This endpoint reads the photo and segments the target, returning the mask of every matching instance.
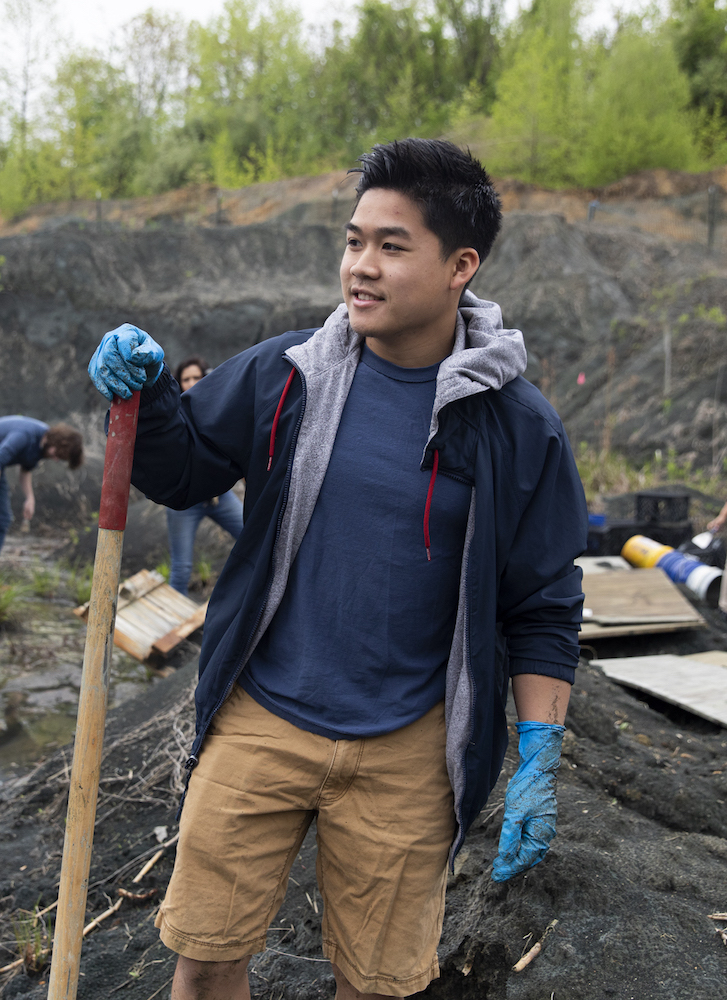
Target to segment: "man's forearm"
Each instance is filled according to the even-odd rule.
[[[26,500],[34,500],[34,493],[32,483],[32,472],[20,469],[19,480],[21,489]]]
[[[566,681],[544,675],[521,673],[512,677],[513,692],[519,721],[534,721],[557,725],[564,725],[572,686]]]

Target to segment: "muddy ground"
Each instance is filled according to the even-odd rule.
[[[727,1000],[727,948],[717,931],[727,925],[709,915],[727,910],[727,730],[620,688],[583,660],[571,702],[560,777],[558,837],[544,863],[506,884],[491,883],[489,876],[500,826],[505,781],[516,765],[512,743],[504,775],[470,833],[451,882],[440,954],[443,976],[426,991],[433,998],[508,1000]],[[138,884],[131,881],[147,860],[175,831],[174,815],[183,761],[193,727],[191,698],[196,664],[192,660],[145,695],[112,712],[108,729],[88,904],[88,921],[107,909],[122,888],[149,897],[134,903],[128,900],[85,940],[78,998],[169,999],[174,960],[159,943],[152,921],[173,866],[173,845]],[[34,909],[50,906],[57,897],[70,752],[65,748],[54,753],[33,772],[4,786],[0,827],[0,966],[18,959],[19,945],[38,957],[36,970],[24,966],[6,974],[0,996],[39,1000],[47,995],[46,935],[29,918]],[[294,866],[287,898],[270,931],[267,951],[255,957],[251,967],[252,996],[274,1000],[305,1000],[333,996],[333,979],[320,954],[321,901],[315,886],[314,838],[309,835]],[[710,620],[708,630],[599,643],[598,656],[727,648],[727,633],[715,613],[701,608]],[[556,919],[539,956],[521,973],[512,972],[513,965]]]

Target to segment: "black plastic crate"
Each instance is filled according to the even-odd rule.
[[[655,491],[643,491],[635,494],[635,520],[641,522],[648,522],[669,523],[673,524],[686,522],[689,517],[689,509],[690,497],[682,493],[663,493]]]
[[[693,529],[691,521],[685,520],[674,523],[664,523],[626,519],[608,520],[604,525],[594,525],[589,528],[587,555],[620,555],[621,550],[628,539],[635,535],[644,535],[663,545],[669,545],[675,548],[692,537]]]

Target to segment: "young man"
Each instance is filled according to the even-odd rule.
[[[464,291],[493,244],[500,224],[499,201],[483,168],[450,143],[412,139],[375,148],[361,159],[361,178],[340,272],[344,301],[320,330],[282,334],[234,357],[181,397],[148,334],[128,325],[105,336],[89,367],[93,381],[107,395],[143,388],[133,482],[157,502],[186,507],[246,477],[245,527],[218,581],[207,616],[197,692],[198,734],[192,749],[176,866],[158,922],[164,942],[180,954],[172,995],[175,1000],[246,1000],[248,957],[264,948],[266,931],[284,895],[288,872],[311,820],[317,823],[319,885],[324,901],[323,946],[334,967],[338,999],[418,994],[438,973],[436,948],[442,924],[447,858],[453,858],[499,775],[507,740],[504,706],[511,675],[520,722],[521,766],[509,789],[502,838],[492,877],[507,879],[541,860],[555,831],[555,783],[565,711],[578,657],[577,635],[582,596],[573,558],[585,548],[587,523],[583,494],[562,424],[545,400],[524,378],[525,352],[520,332],[503,330],[499,308]]]
[[[23,507],[23,520],[29,522],[33,518],[35,511],[35,500],[32,482],[32,471],[41,459],[48,458],[67,461],[70,469],[77,469],[83,463],[83,440],[80,433],[66,424],[58,424],[51,427],[43,422],[23,416],[0,416],[0,546],[1,550],[8,529],[13,520],[9,489],[5,475],[5,467],[20,464],[20,483],[25,499]]]

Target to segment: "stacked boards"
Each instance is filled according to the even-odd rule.
[[[180,642],[203,625],[208,603],[198,605],[172,588],[157,571],[142,570],[120,584],[114,638],[115,645],[140,661],[146,660],[152,653],[167,654]],[[73,611],[77,616],[86,621],[88,614],[88,602]]]

